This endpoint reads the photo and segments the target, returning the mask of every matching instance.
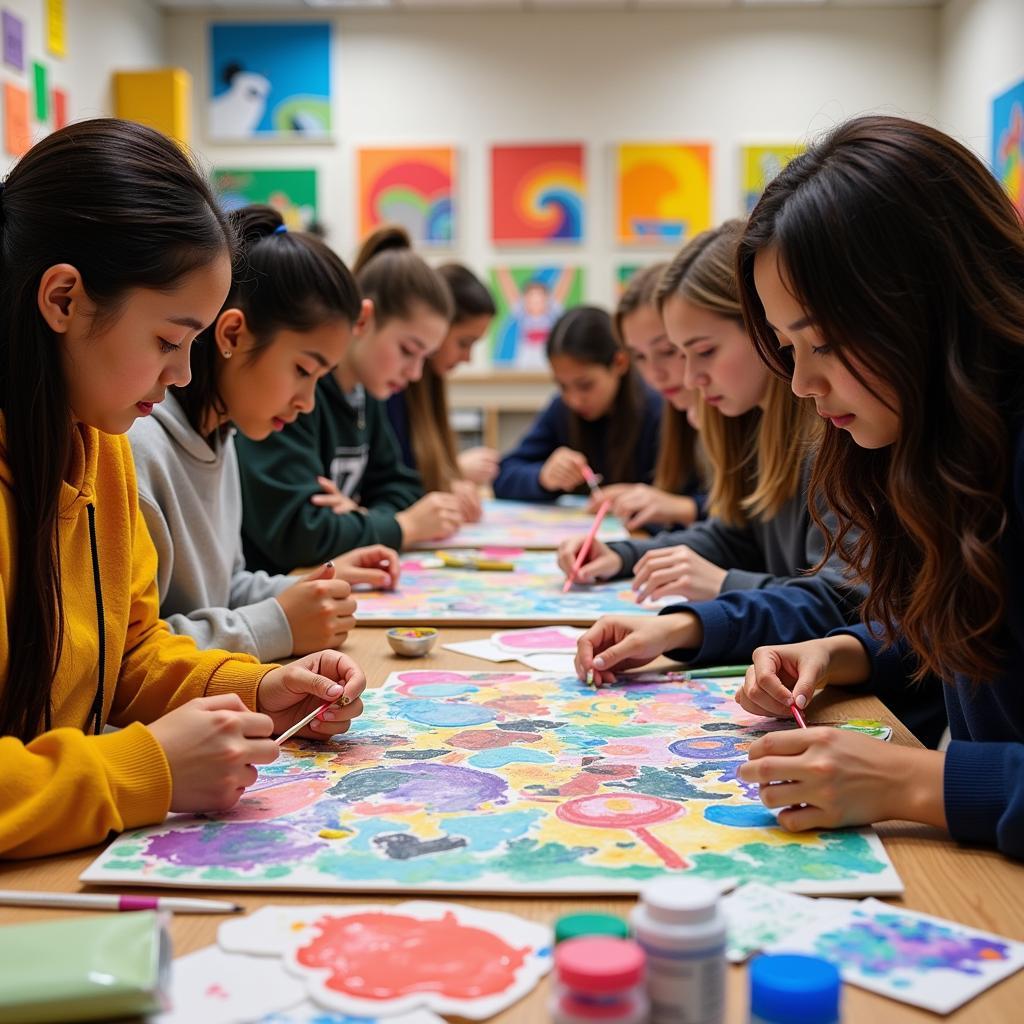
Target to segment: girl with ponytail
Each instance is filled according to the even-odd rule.
[[[246,571],[241,542],[242,500],[233,436],[235,431],[258,442],[313,408],[316,383],[342,358],[361,308],[357,285],[345,265],[319,238],[299,232],[287,232],[279,213],[267,206],[250,206],[229,215],[239,245],[229,294],[214,323],[201,334],[191,356],[192,381],[174,389],[150,417],[137,421],[129,433],[139,478],[140,503],[158,554],[158,580],[162,616],[174,632],[192,636],[200,647],[218,647],[252,654],[264,660],[340,645],[354,624],[350,583],[368,583],[378,588],[392,585],[398,570],[398,554],[380,545],[351,552],[303,578]]]
[[[384,407],[387,399],[421,376],[425,361],[440,347],[453,315],[450,291],[438,274],[408,248],[408,238],[401,229],[383,229],[368,239],[353,266],[363,303],[351,340],[336,368],[318,382],[316,408],[261,443],[237,439],[244,501],[243,536],[248,567],[277,573],[316,564],[359,546],[378,543],[398,548],[450,536],[464,520],[453,494],[424,491],[418,474],[404,465]]]
[[[136,123],[100,118],[67,126],[35,145],[11,171],[0,198],[0,774],[0,856],[33,857],[97,843],[110,832],[160,822],[169,811],[226,810],[256,778],[255,765],[274,761],[278,748],[271,738],[327,699],[346,703],[305,735],[327,737],[360,712],[364,675],[351,660],[335,652],[322,652],[280,669],[243,655],[198,650],[192,639],[171,634],[158,615],[156,555],[139,507],[131,449],[123,435],[137,418],[150,414],[169,386],[187,384],[191,343],[215,318],[230,288],[233,236],[202,177],[174,141]]]

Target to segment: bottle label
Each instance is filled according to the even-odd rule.
[[[647,956],[647,985],[652,1008],[651,1024],[720,1024],[723,1018],[725,983],[725,945],[689,951],[678,951],[655,946],[640,939],[640,943]]]

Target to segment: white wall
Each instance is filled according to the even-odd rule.
[[[947,0],[946,6],[941,10],[938,63],[938,109],[940,126],[974,147],[987,162],[991,151],[991,103],[993,98],[1024,77],[1024,0]]]
[[[933,119],[938,21],[935,9],[873,9],[739,11],[371,14],[335,14],[335,90],[337,142],[330,146],[206,145],[201,102],[206,93],[207,15],[179,12],[166,15],[168,60],[191,71],[196,87],[196,146],[214,165],[315,166],[321,171],[320,208],[336,248],[350,258],[356,245],[353,171],[355,146],[370,143],[455,143],[462,149],[458,256],[481,272],[500,261],[528,263],[544,253],[526,250],[498,254],[489,245],[487,144],[493,141],[583,140],[590,160],[585,244],[577,255],[587,271],[589,299],[611,302],[615,265],[630,260],[630,252],[612,248],[609,146],[613,141],[680,138],[714,143],[715,218],[739,213],[738,143],[799,137],[861,112],[880,109]],[[557,255],[568,263],[570,250]]]
[[[74,119],[111,114],[110,72],[114,70],[160,66],[165,62],[162,15],[143,0],[66,0],[67,57],[57,58],[45,49],[44,0],[4,0],[3,7],[22,19],[25,25],[24,47],[26,70],[21,73],[0,62],[0,82],[11,81],[29,90],[33,137],[39,139],[52,128],[52,110],[49,124],[35,122],[31,62],[38,59],[48,67],[51,87],[66,88],[69,99],[69,118]],[[5,174],[14,160],[6,155],[0,159],[0,166]]]

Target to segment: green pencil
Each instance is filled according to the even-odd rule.
[[[712,679],[739,676],[745,676],[747,669],[751,666],[745,665],[732,665],[730,666],[719,666],[689,670],[683,674],[690,679],[698,679],[707,678]]]

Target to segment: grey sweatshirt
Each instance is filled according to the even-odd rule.
[[[275,596],[296,582],[295,578],[246,571],[241,542],[242,500],[233,436],[229,434],[212,448],[191,426],[171,393],[148,417],[137,420],[128,434],[137,468],[140,505],[158,554],[158,586],[162,616],[174,632],[192,636],[200,648],[214,648],[251,654],[265,662],[290,655],[293,643],[289,622]]]

